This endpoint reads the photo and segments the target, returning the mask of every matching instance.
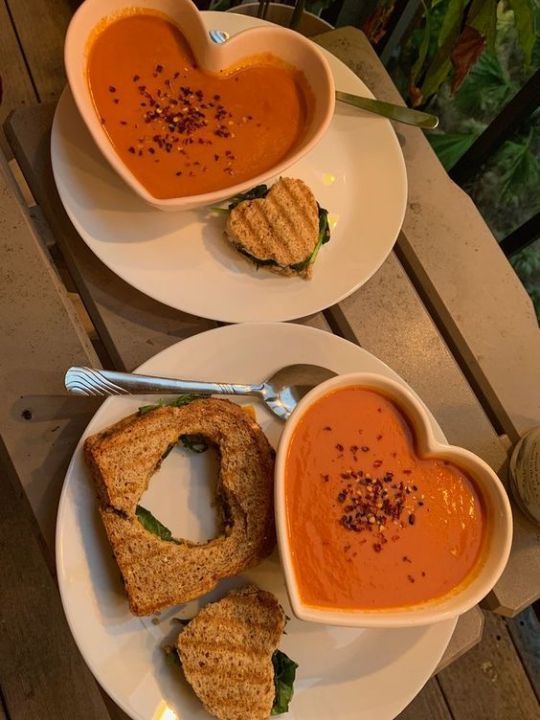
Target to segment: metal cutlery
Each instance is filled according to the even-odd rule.
[[[337,374],[332,371],[318,366],[306,364],[297,364],[283,367],[263,383],[253,384],[219,383],[200,381],[174,379],[81,367],[71,367],[65,375],[65,387],[70,393],[85,396],[99,396],[149,394],[178,394],[189,393],[211,395],[237,395],[258,397],[280,419],[285,420],[289,417],[302,397],[314,387]]]

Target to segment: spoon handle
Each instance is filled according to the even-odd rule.
[[[355,95],[340,91],[336,91],[335,95],[337,100],[355,106],[359,108],[385,117],[395,121],[426,129],[433,129],[437,127],[439,123],[438,117],[427,113],[394,104]]]
[[[172,379],[82,367],[71,367],[65,375],[65,388],[72,394],[88,396],[102,396],[132,394],[202,393],[207,394],[247,395],[255,395],[260,394],[262,388],[261,384],[255,385],[231,384]]]

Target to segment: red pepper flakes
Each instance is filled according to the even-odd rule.
[[[403,562],[412,563],[412,562],[408,556],[403,556],[402,560]]]
[[[335,446],[336,450],[338,450],[338,452],[343,452],[344,448],[344,447],[341,443],[337,443]]]
[[[375,460],[373,463],[373,467],[375,468],[379,468],[382,464],[382,460]]]
[[[115,93],[116,91],[116,87],[112,85],[111,84],[108,88],[108,91],[111,93]]]
[[[376,439],[379,441],[383,438],[383,435],[382,434],[378,434]]]
[[[412,575],[408,574],[407,577],[409,581],[409,582],[414,583],[415,581],[414,577]]]
[[[368,452],[370,448],[369,447],[364,445],[364,446],[361,447],[362,452]]]
[[[321,474],[321,478],[326,482],[327,482],[331,479],[330,478],[329,474]]]
[[[382,548],[382,546],[380,543],[377,543],[373,544],[373,550],[378,553],[381,552]]]
[[[416,520],[415,516],[412,512],[410,515],[409,513],[408,520],[410,526],[414,525]]]

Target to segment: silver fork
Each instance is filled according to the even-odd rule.
[[[263,383],[252,384],[218,383],[158,377],[82,367],[71,367],[65,375],[65,387],[72,394],[87,396],[99,396],[149,394],[189,394],[255,396],[262,400],[271,411],[282,420],[286,420],[291,414],[302,397],[314,387],[337,374],[332,371],[318,366],[306,364],[297,364],[283,367]]]

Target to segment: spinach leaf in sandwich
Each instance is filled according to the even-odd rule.
[[[205,452],[209,447],[209,443],[204,436],[200,435],[181,435],[180,439],[184,447],[194,452],[199,454]]]
[[[228,204],[227,208],[215,206],[211,208],[214,212],[226,215],[238,205],[242,202],[249,200],[261,199],[267,196],[270,190],[266,184],[261,184],[243,193],[238,194],[230,198]]]
[[[261,184],[243,193],[237,195],[229,199],[228,210],[229,212],[242,202],[250,200],[265,198],[271,190],[266,184]]]
[[[153,534],[157,535],[160,539],[178,544],[182,543],[174,538],[170,530],[165,526],[147,509],[137,504],[136,511],[136,515],[140,523],[145,529]]]
[[[174,407],[181,407],[186,405],[197,399],[201,399],[208,396],[199,394],[185,394],[168,403],[161,399],[157,404],[146,405],[139,407],[138,411],[139,415],[143,415],[161,407],[171,406]],[[185,447],[190,450],[197,453],[205,452],[209,446],[205,438],[199,435],[181,435],[180,439]],[[167,448],[162,457],[164,460],[174,447],[174,443]]]
[[[161,400],[156,404],[151,404],[138,407],[138,415],[143,415],[161,407],[171,406],[174,407],[181,407],[188,404],[194,400],[201,399],[208,396],[199,394],[184,394],[177,397],[175,400],[168,402]]]
[[[330,229],[328,219],[328,211],[321,207],[317,202],[319,222],[319,231],[317,243],[310,256],[305,260],[300,263],[295,264],[290,267],[297,272],[301,272],[314,263],[322,245],[327,243],[330,239]]]
[[[271,715],[277,715],[287,712],[293,696],[293,686],[298,665],[280,650],[276,650],[272,656],[272,661],[274,670],[275,697]]]

